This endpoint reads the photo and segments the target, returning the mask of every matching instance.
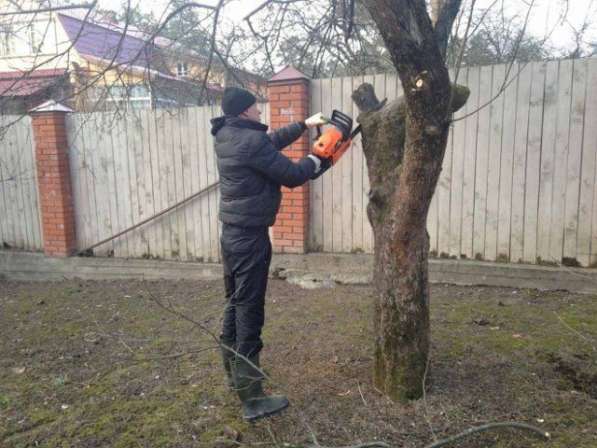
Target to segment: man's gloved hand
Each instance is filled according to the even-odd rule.
[[[312,128],[318,126],[320,126],[326,124],[330,121],[329,118],[325,117],[322,112],[318,112],[305,120],[305,124],[307,128]]]
[[[308,157],[313,160],[316,165],[316,170],[310,178],[311,180],[315,180],[325,173],[332,165],[331,159],[327,158],[323,158],[318,156],[314,154],[310,154]]]

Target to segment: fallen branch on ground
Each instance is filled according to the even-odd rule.
[[[513,422],[497,422],[470,428],[456,435],[436,442],[430,445],[428,445],[424,448],[439,448],[445,446],[474,434],[498,428],[503,428],[507,427],[521,429],[531,432],[545,440],[551,439],[550,433],[528,424]]]

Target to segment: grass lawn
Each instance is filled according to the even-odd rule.
[[[312,444],[313,433],[322,446],[345,446],[381,439],[393,447],[421,447],[470,427],[494,421],[518,421],[537,425],[554,435],[548,443],[520,431],[505,430],[477,435],[455,445],[459,447],[510,447],[597,448],[597,297],[560,292],[438,285],[432,287],[432,350],[426,398],[406,404],[391,403],[372,387],[372,287],[340,286],[330,289],[304,290],[277,279],[270,281],[262,363],[276,383],[267,387],[288,394],[292,406],[281,416],[253,424],[243,423],[237,398],[227,390],[214,341],[192,323],[159,307],[155,299],[217,333],[223,304],[222,282],[106,282],[72,281],[37,283],[0,281],[0,447],[164,447],[304,446]]]

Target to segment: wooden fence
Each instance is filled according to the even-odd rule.
[[[580,59],[514,65],[510,70],[504,65],[465,68],[458,73],[458,82],[470,86],[471,96],[465,108],[457,114],[451,131],[441,177],[431,205],[428,222],[432,250],[440,256],[518,262],[545,263],[578,262],[585,266],[595,262],[597,255],[597,211],[595,189],[597,142],[597,59]],[[362,150],[359,141],[330,173],[316,181],[311,190],[311,211],[310,244],[314,248],[328,252],[371,252],[373,245],[371,229],[366,216],[368,177]],[[357,117],[357,111],[350,97],[352,91],[363,81],[373,84],[379,98],[396,99],[401,93],[401,85],[395,74],[314,80],[311,92],[312,109],[329,114],[334,107]]]
[[[585,266],[597,262],[597,197],[596,193],[597,149],[597,58],[536,63],[465,68],[458,73],[458,82],[469,86],[472,94],[465,108],[456,114],[444,160],[443,171],[431,205],[428,222],[432,250],[439,256],[516,262],[545,263],[578,262]],[[209,119],[218,114],[218,108],[202,107],[179,110],[131,111],[121,116],[112,113],[72,114],[67,117],[78,245],[81,250],[153,215],[217,181],[213,144],[209,131]],[[368,185],[366,163],[358,139],[354,147],[331,171],[311,185],[309,240],[311,250],[331,252],[372,252],[372,232],[366,216]],[[217,188],[176,211],[95,250],[98,255],[215,261],[219,260],[217,208],[218,194]],[[7,129],[1,140],[0,165],[0,241],[6,246],[32,250],[42,249],[30,119],[26,117]],[[373,83],[379,98],[397,99],[402,85],[394,74],[313,80],[311,84],[311,109],[329,114],[334,107],[357,117],[350,93],[363,81]],[[263,118],[270,117],[265,104]]]
[[[172,110],[145,110],[129,111],[121,116],[110,113],[70,114],[66,120],[69,137],[71,170],[76,216],[77,248],[82,249],[111,236],[164,210],[217,182],[218,178],[209,120],[221,114],[218,107],[207,106]],[[219,223],[217,217],[219,190],[215,188],[177,209],[125,235],[94,249],[95,254],[122,257],[135,257],[208,261],[219,261]],[[263,105],[264,117],[268,115],[267,105]]]
[[[30,117],[0,116],[0,248],[15,248],[36,251],[42,249],[41,225],[40,221],[33,140]]]

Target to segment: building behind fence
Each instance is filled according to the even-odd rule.
[[[521,64],[463,68],[457,75],[457,81],[470,87],[471,96],[465,108],[455,115],[441,175],[430,209],[428,224],[432,251],[438,256],[515,262],[580,264],[587,267],[597,261],[597,197],[595,188],[597,165],[597,58]],[[77,248],[82,249],[150,217],[218,180],[209,121],[220,112],[211,106],[186,109],[133,111],[120,115],[112,113],[68,114],[65,118]],[[285,251],[303,250],[302,243],[285,247],[282,241],[303,239],[308,250],[330,252],[372,252],[373,238],[366,214],[368,183],[366,162],[358,139],[351,151],[327,174],[311,184],[304,197],[286,190],[281,218],[273,230],[274,241]],[[95,255],[213,261],[219,260],[217,208],[218,192],[216,188],[180,208],[94,250]],[[44,245],[35,166],[35,146],[29,116],[8,127],[3,137],[0,158],[0,238],[5,248],[43,250]],[[395,99],[401,95],[401,85],[395,74],[312,80],[307,90],[288,77],[270,84],[270,104],[262,106],[274,129],[288,120],[321,110],[328,116],[335,107],[356,117],[358,113],[349,95],[362,81],[373,84],[379,98]],[[304,227],[299,221],[304,206],[309,220]],[[291,148],[291,155],[298,158],[306,147]],[[2,125],[14,121],[16,117],[2,117]]]

